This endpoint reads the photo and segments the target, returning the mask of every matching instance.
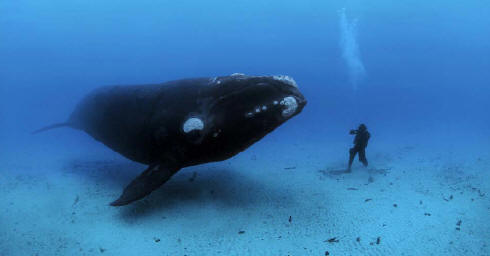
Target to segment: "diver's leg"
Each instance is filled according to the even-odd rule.
[[[360,151],[359,149],[359,159],[363,164],[366,168],[368,166],[368,162],[366,158],[365,151],[365,149],[361,149]]]
[[[349,160],[347,172],[351,172],[351,167],[354,159],[357,152],[358,151],[354,148],[351,148],[349,151]]]

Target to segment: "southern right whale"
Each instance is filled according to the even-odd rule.
[[[300,113],[307,102],[293,79],[287,76],[249,76],[241,74],[235,74],[228,76],[177,80],[159,84],[102,87],[88,94],[77,106],[66,122],[52,125],[35,131],[35,133],[58,127],[67,126],[84,131],[113,150],[134,161],[147,164],[148,168],[131,182],[124,190],[118,199],[112,202],[112,206],[122,206],[144,197],[163,184],[182,168],[205,163],[225,160],[239,153],[294,116]]]

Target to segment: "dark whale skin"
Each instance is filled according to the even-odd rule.
[[[160,84],[113,86],[107,86],[99,88],[90,93],[78,104],[66,123],[42,129],[40,131],[64,125],[84,131],[108,147],[131,160],[149,165],[147,169],[125,188],[120,198],[110,204],[114,206],[126,205],[147,195],[167,181],[171,176],[184,167],[227,159],[241,152],[291,118],[301,112],[307,101],[298,89],[294,80],[286,76],[246,76],[238,73],[230,76],[176,80]]]

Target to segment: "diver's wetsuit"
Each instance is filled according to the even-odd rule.
[[[347,171],[349,172],[351,171],[351,167],[356,154],[358,153],[359,155],[359,161],[361,161],[362,162],[364,166],[368,166],[368,162],[365,155],[365,148],[367,147],[369,138],[370,138],[370,134],[367,130],[367,128],[365,125],[361,124],[358,129],[359,130],[352,130],[351,129],[350,134],[354,134],[356,135],[354,139],[354,147],[352,147],[349,151],[350,155],[349,159],[349,163]]]

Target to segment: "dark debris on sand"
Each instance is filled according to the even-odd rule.
[[[335,237],[328,239],[323,242],[333,243],[337,243],[340,241],[336,238],[338,237]]]

